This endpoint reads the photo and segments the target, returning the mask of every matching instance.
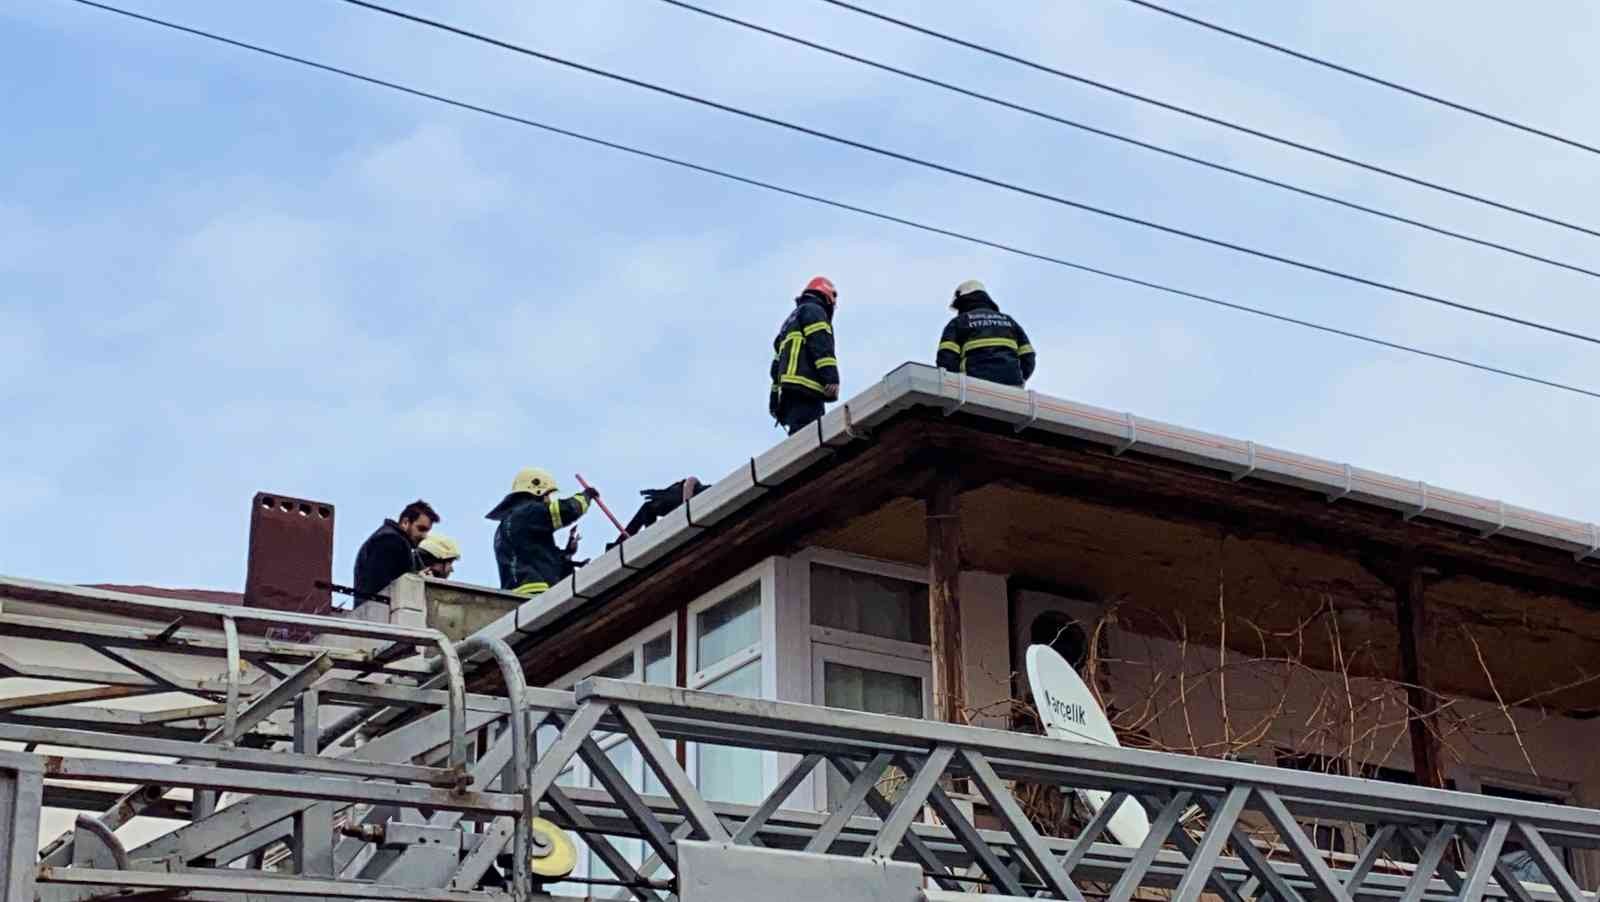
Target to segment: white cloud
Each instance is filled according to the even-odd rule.
[[[501,203],[508,189],[504,181],[485,172],[472,157],[456,130],[433,122],[421,126],[405,137],[375,149],[357,161],[354,168],[359,179],[373,194],[377,205],[394,205],[402,215],[426,217],[443,222],[487,212]]]
[[[6,494],[35,499],[30,559],[44,576],[236,585],[242,566],[242,500],[258,487],[325,498],[338,504],[340,570],[376,520],[421,492],[468,545],[468,578],[492,579],[482,512],[522,464],[587,471],[625,508],[633,489],[693,473],[713,479],[776,437],[763,416],[768,342],[805,278],[826,273],[842,286],[838,336],[847,386],[858,389],[905,359],[930,360],[953,284],[976,276],[1027,325],[1042,353],[1038,389],[1564,511],[1600,507],[1580,450],[1593,445],[1592,406],[1372,350],[637,160],[371,89],[77,14],[40,33],[40,48],[84,63],[45,94],[54,108],[140,109],[140,119],[107,123],[101,146],[60,138],[78,126],[40,110],[38,127],[0,150],[18,185],[0,214],[5,299],[26,298],[33,328],[0,328],[0,378],[44,370],[51,391],[11,405],[31,437],[9,453]],[[1581,325],[1592,321],[1588,283],[1172,164],[648,3],[460,4],[441,16],[530,44],[1014,179],[1401,282]],[[1019,245],[1452,351],[1600,385],[1600,371],[1573,347],[856,154],[580,77],[433,32],[305,2],[286,15],[173,3],[167,12],[397,79]],[[1585,217],[1600,199],[1585,160],[1351,85],[1122,5],[1049,4],[993,10],[884,3],[885,10],[1256,124]],[[1579,135],[1592,129],[1579,99],[1600,85],[1591,10],[1516,15],[1515,58],[1490,67],[1461,48],[1491,47],[1502,17],[1367,1],[1313,8],[1257,3],[1236,13],[1268,34],[1460,91]],[[1012,98],[1581,260],[1590,244],[1141,108],[833,10],[730,1],[717,7]],[[118,474],[116,497],[93,496],[105,534],[83,560],[77,472]],[[157,537],[194,548],[177,569],[150,554]],[[132,93],[182,77],[181,101]],[[74,171],[75,193],[35,174]],[[138,530],[155,515],[169,534]]]

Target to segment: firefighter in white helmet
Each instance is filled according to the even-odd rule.
[[[1018,387],[1023,387],[1035,370],[1037,355],[1025,331],[1015,319],[1002,312],[979,280],[967,280],[956,287],[950,306],[956,314],[945,327],[936,355],[937,366],[944,370],[963,373],[970,377]]]
[[[517,473],[509,493],[486,517],[499,522],[494,539],[494,549],[502,589],[529,596],[539,595],[574,570],[573,556],[577,549],[578,531],[571,529],[565,548],[556,546],[554,535],[557,530],[574,524],[588,509],[591,501],[599,497],[598,491],[592,487],[566,498],[557,498],[559,488],[552,474],[540,468],[525,468]]]
[[[453,539],[438,533],[432,533],[417,546],[417,558],[421,566],[420,571],[423,575],[446,579],[451,576],[455,562],[461,558],[460,546]]]

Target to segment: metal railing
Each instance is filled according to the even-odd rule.
[[[375,650],[222,638],[182,626],[131,627],[0,613],[7,637],[70,642],[122,665],[99,670],[83,659],[35,665],[5,657],[5,673],[127,690],[181,692],[224,703],[149,713],[66,704],[59,693],[0,701],[0,738],[47,754],[0,753],[0,878],[9,900],[78,899],[125,892],[199,899],[524,899],[541,892],[530,866],[552,851],[529,827],[537,813],[579,838],[613,877],[587,877],[593,891],[659,901],[676,892],[680,840],[911,861],[925,874],[930,900],[984,891],[1008,896],[1122,902],[1154,889],[1188,902],[1208,893],[1228,902],[1440,902],[1592,902],[1570,874],[1565,851],[1600,847],[1598,811],[1171,754],[1066,743],[1036,736],[601,679],[586,680],[573,693],[525,688],[509,650],[495,642],[450,643],[431,632],[317,617],[318,632],[379,639]],[[1137,848],[1103,840],[1108,814],[1096,815],[1070,836],[1044,836],[1017,798],[1017,784],[1113,793],[1104,813],[1129,800],[1148,811],[1152,831]],[[681,742],[774,754],[787,767],[756,805],[708,803],[679,759]],[[1308,820],[1369,824],[1360,853],[1337,857],[1316,846]],[[283,616],[139,598],[139,609],[161,624],[192,615],[272,621]],[[80,807],[95,815],[36,858],[39,808]],[[143,812],[184,818],[164,833],[125,850],[110,830]],[[793,802],[797,789],[831,772],[845,785],[836,804],[821,812]],[[615,742],[629,743],[665,794],[647,796],[614,762]],[[463,666],[501,667],[506,696],[465,693]],[[383,642],[439,649],[438,670],[420,670]],[[173,664],[188,656],[235,674],[219,683]],[[592,787],[564,786],[560,777],[581,761],[593,779]],[[264,675],[247,683],[236,676],[236,661],[254,661]],[[1526,859],[1515,869],[1503,853],[1513,844]],[[976,809],[953,791],[959,784],[981,800]],[[0,581],[0,601],[14,593],[14,581]],[[892,767],[902,776],[891,790],[883,779]],[[197,791],[186,807],[173,788]],[[124,794],[84,787],[131,786]]]

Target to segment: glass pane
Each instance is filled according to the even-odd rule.
[[[671,639],[669,635],[663,635],[646,643],[643,647],[643,682],[660,685],[674,685],[676,680],[676,669],[672,654]]]
[[[824,665],[824,702],[826,706],[880,714],[919,718],[923,717],[923,700],[922,681],[918,677],[867,669],[828,661]]]
[[[705,745],[698,745],[698,785],[703,795],[708,801],[755,804],[763,799],[763,754],[757,750]],[[746,697],[760,697],[762,689],[761,662],[757,660],[740,668],[705,686],[705,690]]]
[[[635,767],[635,750],[630,741],[625,739],[608,748],[605,755],[627,779],[629,785],[637,789],[639,785],[639,774]],[[612,838],[611,844],[636,866],[643,862],[643,844],[641,840],[625,838]],[[591,851],[590,868],[591,876],[608,878],[616,876],[598,856]],[[601,785],[598,780],[594,780],[595,788]],[[602,895],[597,891],[596,896]]]
[[[760,642],[760,587],[758,582],[717,605],[696,615],[697,638],[695,670],[703,670],[741,650]]]
[[[629,652],[606,666],[595,671],[593,675],[599,677],[617,679],[631,679],[634,674],[634,663],[633,654]]]
[[[830,661],[823,661],[824,702],[826,706],[881,714],[923,718],[923,698],[922,681],[918,677],[857,667]],[[891,767],[880,780],[877,788],[893,802],[904,788],[907,776],[897,767]],[[830,807],[845,797],[848,785],[834,768],[827,768],[827,795]]]
[[[925,584],[814,564],[811,569],[811,603],[813,623],[819,626],[925,645],[929,643],[928,592]]]

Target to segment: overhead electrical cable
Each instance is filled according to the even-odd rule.
[[[659,0],[665,4],[875,69],[1034,117],[1218,171],[1447,237],[1600,279],[1600,271],[1475,236],[1203,158],[1127,135],[1095,126],[846,51],[682,0]]]
[[[1214,125],[1470,201],[1595,237],[1600,237],[1600,230],[1489,198],[1485,196],[1341,154],[1213,115],[1116,86],[1109,83],[1054,67],[1025,57],[972,41],[843,0],[821,0],[821,2],[984,54]]]
[[[189,26],[90,0],[71,0],[78,4],[157,26],[463,110],[642,158],[925,232],[1180,297],[1260,317],[1557,390],[1600,399],[1598,391],[1334,327],[1104,269],[814,194],[638,147],[590,135],[280,51]]]
[[[1135,5],[1325,68],[1488,121],[1594,154],[1600,155],[1600,147],[1511,119],[1474,106],[1459,102],[1305,52],[1146,0],[1126,0]]]
[[[739,107],[523,46],[475,31],[364,0],[343,0],[345,3],[601,78],[897,161],[1089,213],[1361,285],[1600,346],[1598,337],[1437,295],[1264,250],[1092,204],[866,142]]]

